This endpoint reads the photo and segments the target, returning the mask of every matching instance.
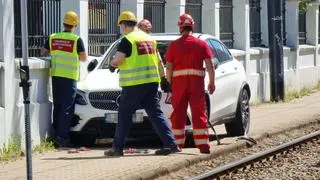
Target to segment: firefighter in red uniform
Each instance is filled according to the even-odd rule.
[[[208,119],[205,112],[205,89],[204,84],[205,70],[203,64],[205,62],[209,77],[208,91],[211,95],[215,89],[215,74],[213,65],[211,60],[213,56],[212,52],[205,42],[193,36],[192,32],[194,28],[194,19],[188,14],[184,14],[179,17],[178,25],[182,36],[178,39],[170,43],[166,55],[167,67],[166,72],[167,78],[172,87],[172,104],[174,110],[172,116],[172,128],[177,144],[181,149],[184,145],[185,139],[185,126],[187,118],[187,108],[189,103],[191,108],[193,129],[193,135],[196,147],[200,150],[201,153],[210,153],[209,137],[207,125]]]

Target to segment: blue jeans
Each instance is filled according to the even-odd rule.
[[[76,81],[71,79],[60,77],[52,77],[52,82],[53,104],[53,125],[55,132],[55,136],[58,136],[67,139],[69,139],[70,127],[72,119],[74,112],[74,105],[76,94],[77,89],[76,86]]]
[[[158,94],[158,83],[149,83],[140,85],[125,87],[122,88],[118,112],[118,121],[112,147],[118,151],[123,151],[125,144],[125,140],[131,128],[132,124],[132,116],[138,108],[142,106],[150,118],[153,126],[157,134],[160,138],[165,148],[166,147],[176,147],[175,137],[174,139],[173,133],[169,126],[167,118],[160,108]]]

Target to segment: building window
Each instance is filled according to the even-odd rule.
[[[120,31],[117,22],[118,17],[120,13],[120,0],[89,0],[88,3],[89,8],[88,9],[88,16],[89,20],[88,25],[88,54],[98,56],[104,54],[107,49],[119,36]]]
[[[165,32],[165,5],[166,1],[164,0],[145,0],[144,3],[144,18],[148,20],[152,23],[152,30],[154,33]]]
[[[260,0],[251,0],[249,1],[250,11],[250,45],[251,47],[260,46],[261,44],[261,17],[260,13],[261,9],[260,4]]]
[[[195,27],[194,32],[201,33],[202,31],[202,0],[186,0],[185,12],[191,15],[193,18],[195,22]]]
[[[300,9],[299,14],[299,44],[306,44],[306,13],[305,11],[301,11]]]
[[[229,48],[233,48],[234,39],[233,24],[233,1],[231,0],[220,0],[220,40]]]
[[[320,5],[319,7],[318,20],[318,42],[320,45]]]
[[[27,0],[27,6],[28,12],[27,10],[28,18],[27,17],[28,25],[28,38],[29,56],[40,56],[40,51],[44,43],[47,39],[50,34],[52,33],[61,31],[60,4],[60,0]],[[20,0],[14,0],[14,15],[15,37],[15,57],[22,57],[22,52],[21,29],[21,13]]]

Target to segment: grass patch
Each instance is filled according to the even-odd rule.
[[[297,99],[310,94],[315,92],[320,91],[320,80],[319,80],[317,85],[315,87],[311,88],[305,88],[305,87],[300,90],[296,90],[287,92],[285,94],[284,102],[289,102],[295,99]]]
[[[4,161],[15,160],[24,155],[23,154],[21,147],[21,138],[19,137],[14,137],[10,139],[8,145],[6,146],[5,144],[0,150],[0,161]]]
[[[21,142],[21,138],[19,137],[14,137],[10,139],[8,145],[3,144],[3,148],[0,148],[0,161],[12,161],[16,160],[25,155],[26,154],[22,151]],[[46,138],[40,142],[40,144],[33,147],[33,153],[42,153],[51,151],[55,151],[54,143],[52,138]]]
[[[53,151],[55,150],[54,143],[53,139],[51,138],[47,138],[43,140],[42,140],[39,145],[37,145],[33,148],[33,152],[42,153],[46,152]]]

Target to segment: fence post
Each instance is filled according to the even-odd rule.
[[[318,34],[319,28],[319,14],[318,16],[319,10],[319,2],[315,3],[313,3],[310,5],[306,14],[306,21],[307,39],[307,43],[316,47],[315,50],[315,56],[314,65],[317,66],[318,46],[317,48],[318,43],[318,39],[319,33]]]
[[[170,33],[174,32],[175,33],[179,32],[177,24],[179,17],[181,14],[185,13],[185,8],[186,0],[168,0],[166,1],[165,12],[165,32]]]
[[[61,21],[63,24],[63,19],[66,12],[70,10],[74,11],[78,14],[79,18],[79,24],[77,28],[75,30],[75,34],[79,35],[82,39],[86,50],[88,50],[88,0],[61,0]],[[62,24],[61,27],[63,27]]]
[[[298,25],[299,11],[298,6],[299,0],[287,0],[287,5],[286,3],[287,8],[286,15],[286,27],[290,28],[291,29],[287,31],[287,46],[294,48],[297,48],[299,43],[298,44],[299,38],[299,30]]]
[[[269,46],[268,37],[268,9],[267,4],[268,0],[261,0],[261,43],[267,47]]]
[[[128,10],[134,13],[135,14],[138,21],[144,18],[143,15],[144,17],[144,0],[121,0],[120,3],[120,14],[123,11]]]
[[[218,38],[220,37],[220,24],[219,22],[220,14],[219,10],[220,6],[219,0],[203,0],[202,2],[203,4],[202,9],[203,7],[202,18],[202,29],[203,33],[207,33],[212,35]],[[210,17],[212,18],[207,18]]]

